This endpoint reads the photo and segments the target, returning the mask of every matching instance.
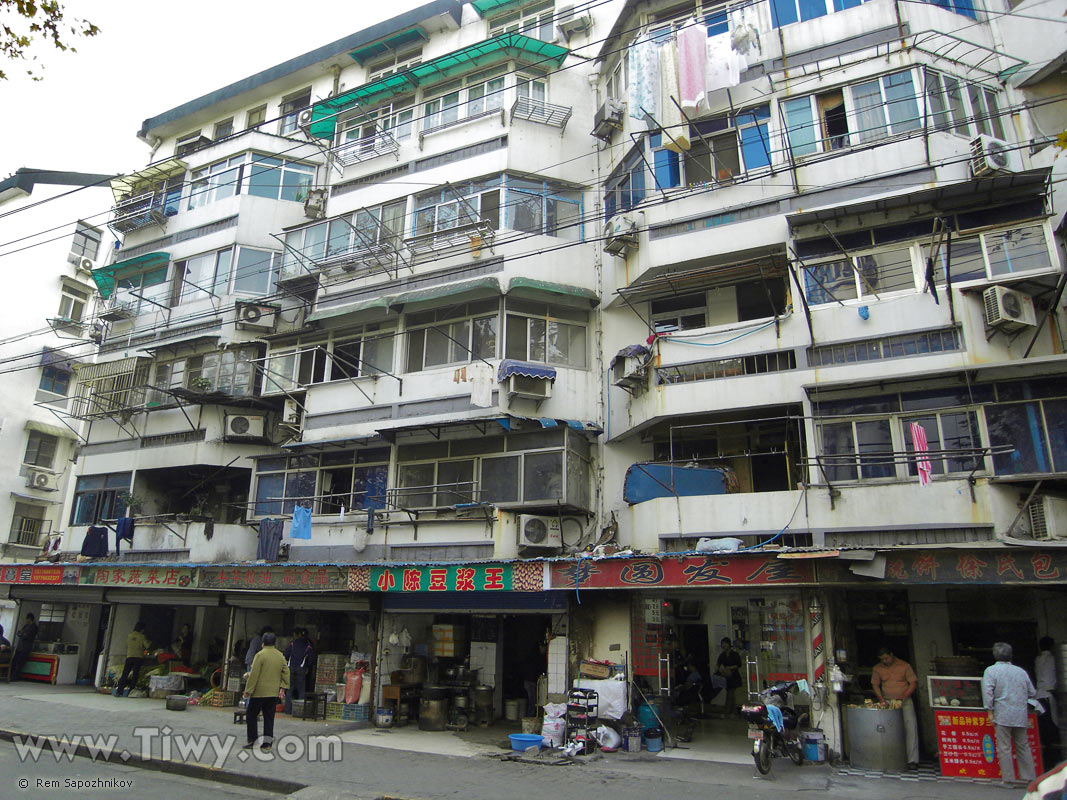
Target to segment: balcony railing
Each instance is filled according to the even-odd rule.
[[[170,188],[164,191],[152,191],[123,199],[113,207],[109,227],[117,234],[126,234],[153,225],[165,226],[167,218],[174,216],[178,213],[181,194],[180,188]]]
[[[14,544],[36,547],[40,547],[43,538],[49,534],[51,529],[51,520],[45,520],[20,516],[13,517],[9,541]]]
[[[374,135],[347,141],[335,146],[330,150],[337,162],[346,167],[373,159],[383,155],[396,154],[400,146],[399,141],[386,131],[378,131]]]
[[[572,113],[572,107],[555,105],[526,97],[519,97],[512,106],[511,113],[511,119],[521,119],[563,129],[567,125]]]

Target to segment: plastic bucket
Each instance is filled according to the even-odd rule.
[[[521,719],[520,706],[520,702],[525,703],[525,700],[520,701],[519,699],[509,699],[505,701],[505,718],[509,721],[517,722]]]
[[[538,717],[522,717],[522,733],[529,734],[539,733],[542,726],[542,720]]]
[[[382,728],[392,727],[394,720],[394,709],[391,705],[386,707],[378,707],[376,714],[376,723],[378,727],[384,727]]]
[[[645,744],[649,752],[658,752],[662,750],[662,737],[663,733],[661,728],[653,727],[645,730],[644,734]]]
[[[642,738],[642,727],[628,727],[623,730],[623,749],[627,752],[640,752],[642,746],[641,742]]]
[[[819,729],[800,732],[800,736],[804,759],[809,762],[814,763],[820,763],[824,761],[826,756],[826,747],[823,732]]]

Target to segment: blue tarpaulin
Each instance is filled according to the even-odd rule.
[[[498,381],[504,381],[509,377],[513,375],[550,380],[554,381],[556,377],[556,372],[555,368],[542,364],[525,362],[512,359],[505,359],[500,362],[498,369]]]
[[[638,463],[628,468],[624,481],[624,500],[631,505],[659,498],[670,497],[720,495],[736,491],[736,478],[731,469],[646,463]]]

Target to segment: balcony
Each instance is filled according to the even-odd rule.
[[[365,162],[384,155],[396,155],[400,147],[399,141],[386,131],[377,131],[374,135],[346,141],[329,149],[329,152],[338,163],[345,167]]]
[[[178,212],[181,193],[180,189],[166,191],[148,192],[132,197],[125,198],[112,207],[112,217],[108,224],[112,231],[117,234],[125,234],[139,230],[152,225],[165,226],[167,218],[175,216]]]
[[[559,128],[562,134],[572,114],[572,107],[555,105],[526,97],[518,97],[511,109],[511,120],[520,119]]]

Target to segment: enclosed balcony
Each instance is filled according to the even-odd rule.
[[[110,183],[115,200],[108,226],[118,237],[150,226],[165,227],[167,220],[178,214],[187,164],[179,158],[172,158],[134,173],[116,178]]]

